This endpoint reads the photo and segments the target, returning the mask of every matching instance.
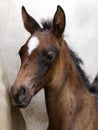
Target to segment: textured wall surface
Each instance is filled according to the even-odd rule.
[[[40,22],[41,18],[52,18],[56,10],[56,8],[58,4],[62,6],[65,11],[66,17],[66,22],[65,37],[67,40],[70,47],[77,52],[84,62],[84,66],[83,67],[88,75],[90,80],[92,81],[95,76],[98,72],[98,1],[96,0],[64,0],[46,0],[48,1],[42,0],[35,0],[37,1],[31,0],[19,0],[21,1],[13,0],[1,0],[0,3],[0,10],[1,8],[0,15],[0,51],[2,59],[3,69],[4,67],[6,77],[8,81],[8,86],[12,85],[14,81],[20,65],[20,60],[18,55],[18,51],[20,47],[24,44],[29,36],[29,33],[24,29],[21,16],[21,6],[24,5],[29,13],[39,22]],[[26,109],[22,109],[21,111],[26,122],[26,124],[27,130],[43,130],[43,128],[46,128],[47,124],[47,118],[44,100],[44,94],[42,89],[34,98],[33,98],[31,103],[30,104]],[[0,89],[2,89],[1,84]],[[8,89],[10,90],[10,86]]]
[[[0,62],[0,129],[3,130],[12,130],[11,114],[10,108],[11,108],[9,100],[9,98],[7,90],[5,86],[6,86],[6,80],[5,82],[6,78],[4,75],[4,70],[3,72],[1,66],[2,66]]]

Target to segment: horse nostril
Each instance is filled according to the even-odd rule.
[[[17,105],[18,106],[26,106],[27,90],[28,89],[24,86],[19,86],[21,87],[16,89],[15,87],[11,87],[11,95],[13,104]]]
[[[26,89],[23,85],[20,90],[19,95],[26,95]]]
[[[27,90],[26,91],[26,87],[23,86],[20,88],[18,100],[20,104],[25,105],[26,103],[25,104]]]

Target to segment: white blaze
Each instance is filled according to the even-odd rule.
[[[28,43],[28,50],[29,56],[33,50],[38,47],[39,43],[39,39],[38,38],[34,36],[34,37],[31,38]]]

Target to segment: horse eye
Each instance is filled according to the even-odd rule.
[[[52,62],[54,59],[56,55],[55,52],[51,51],[49,52],[48,52],[47,56],[47,60],[50,62]]]

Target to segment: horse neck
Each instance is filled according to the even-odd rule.
[[[58,129],[58,126],[61,126],[62,118],[64,118],[64,123],[67,124],[66,127],[68,126],[69,120],[72,120],[76,111],[76,108],[79,107],[80,102],[84,101],[82,99],[84,96],[85,98],[84,94],[85,96],[89,92],[86,89],[86,88],[80,77],[76,67],[72,60],[70,56],[69,56],[68,60],[70,61],[70,64],[68,68],[67,69],[67,65],[65,59],[64,61],[65,55],[61,56],[63,57],[61,64],[58,66],[56,71],[55,72],[59,75],[56,75],[51,84],[45,88],[46,105],[49,118],[50,124],[54,125],[55,123]],[[79,97],[82,96],[81,100]],[[83,94],[83,97],[82,95]],[[55,126],[54,127],[55,129]]]
[[[54,67],[54,73],[52,81],[46,86],[48,87],[45,87],[45,91],[46,95],[47,95],[51,94],[52,96],[52,97],[56,95],[56,97],[60,95],[64,95],[62,94],[67,95],[69,93],[73,95],[74,95],[75,92],[80,91],[79,89],[84,90],[86,92],[88,92],[83,81],[82,80],[75,64],[73,61],[73,60],[70,55],[70,53],[68,49],[64,49],[69,47],[67,47],[67,44],[65,47],[65,44],[63,44],[60,55],[59,57],[61,58],[58,59],[58,63],[56,63],[56,67]]]

